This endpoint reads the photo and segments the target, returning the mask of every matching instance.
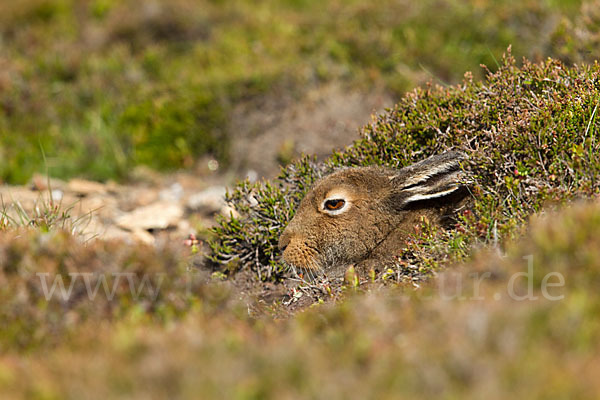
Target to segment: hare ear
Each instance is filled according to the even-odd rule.
[[[401,209],[412,203],[446,197],[464,187],[464,174],[459,163],[465,159],[464,153],[453,151],[434,156],[410,166],[406,167],[399,171],[397,175],[390,177],[391,182],[393,186],[392,193],[389,199],[392,202],[395,209]]]

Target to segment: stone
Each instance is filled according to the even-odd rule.
[[[99,232],[95,239],[106,240],[115,240],[122,241],[128,243],[132,243],[131,232],[129,232],[114,226],[108,226],[103,230]]]
[[[154,245],[155,243],[155,239],[153,235],[147,231],[145,230],[139,229],[132,232],[132,233],[134,240],[143,243],[150,245]]]
[[[182,197],[184,193],[184,189],[183,189],[182,185],[176,182],[171,185],[167,188],[160,191],[159,194],[159,199],[162,201],[179,201]]]
[[[154,236],[147,231],[143,230],[136,230],[132,232],[128,231],[112,226],[110,226],[101,234],[95,237],[96,238],[102,240],[114,240],[121,241],[132,244],[136,242],[151,245],[155,245],[155,240]]]
[[[95,194],[104,194],[107,192],[106,187],[104,184],[97,182],[81,179],[73,179],[68,182],[67,186],[67,190],[71,192],[75,193],[81,196],[87,196]]]
[[[227,217],[236,218],[236,219],[239,218],[239,213],[232,207],[228,205],[227,205],[220,210],[220,214]]]
[[[49,181],[47,176],[37,173],[32,176],[31,182],[31,189],[38,191],[46,191],[50,189],[59,189],[63,190],[65,187],[65,183],[62,181],[51,177]]]
[[[158,202],[147,206],[138,208],[117,218],[116,222],[119,227],[132,231],[156,229],[166,229],[170,227],[175,227],[183,216],[184,212],[183,208],[178,204],[167,202]]]
[[[121,210],[129,212],[140,207],[148,206],[158,201],[159,201],[158,191],[153,188],[149,188],[142,187],[138,188],[132,188],[129,190],[124,192],[119,198],[119,202],[118,206]]]
[[[58,202],[62,201],[64,197],[64,193],[63,191],[58,189],[54,189],[51,193],[52,199],[53,201]]]
[[[186,204],[188,209],[194,212],[200,212],[210,214],[220,212],[227,206],[224,197],[227,189],[223,186],[213,186],[192,195],[188,199]]]

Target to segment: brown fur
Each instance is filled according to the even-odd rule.
[[[406,242],[407,236],[424,215],[433,223],[441,224],[468,194],[462,181],[464,177],[459,164],[463,157],[461,153],[449,152],[428,159],[400,170],[378,167],[347,168],[329,175],[317,182],[301,202],[295,216],[281,235],[279,245],[283,252],[283,259],[290,266],[311,272],[340,272],[351,263],[362,269],[380,266],[392,260]],[[331,215],[323,205],[326,198],[343,198],[348,208],[336,215]]]

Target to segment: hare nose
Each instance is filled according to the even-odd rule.
[[[280,251],[284,251],[289,244],[291,240],[291,236],[288,232],[284,231],[280,237],[278,245]]]

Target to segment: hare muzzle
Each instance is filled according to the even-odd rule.
[[[313,248],[301,237],[290,232],[290,229],[286,229],[281,236],[279,242],[279,247],[282,252],[283,250],[283,259],[290,267],[302,270],[316,270],[320,269],[318,258],[319,254],[317,250]]]

